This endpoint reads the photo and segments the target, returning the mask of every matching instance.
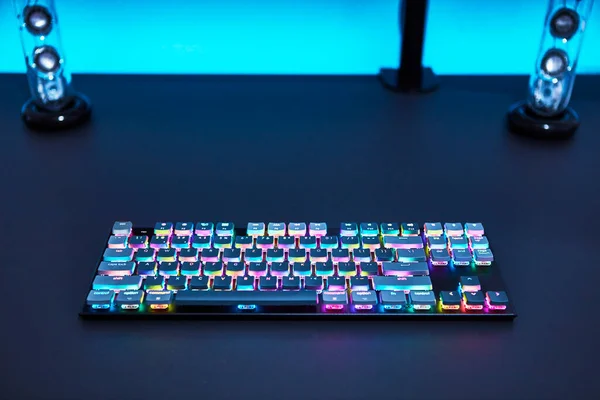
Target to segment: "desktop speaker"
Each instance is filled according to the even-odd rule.
[[[58,17],[54,0],[12,0],[19,25],[21,42],[26,65],[26,71],[31,97],[24,105],[21,111],[22,118],[26,125],[33,129],[49,130],[72,127],[88,120],[91,114],[91,105],[89,99],[82,94],[75,91],[72,86],[70,73],[66,65],[65,53],[62,45]]]
[[[577,64],[587,22],[591,13],[594,0],[550,0],[548,5],[541,42],[535,64],[535,68],[529,80],[529,90],[527,99],[511,106],[508,113],[508,120],[509,128],[515,133],[545,138],[567,138],[572,136],[580,125],[579,115],[569,105],[575,81]]]

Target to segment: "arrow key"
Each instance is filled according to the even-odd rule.
[[[463,292],[475,292],[481,290],[481,287],[480,282],[477,276],[461,276],[460,279],[460,287]]]
[[[456,310],[460,309],[461,299],[460,295],[458,291],[440,291],[440,302],[443,310]]]

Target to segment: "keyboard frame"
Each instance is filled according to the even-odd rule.
[[[108,310],[95,310],[86,304],[87,295],[90,291],[98,268],[103,259],[104,251],[107,247],[108,240],[112,234],[112,229],[105,239],[105,244],[95,265],[87,290],[84,295],[83,305],[79,313],[80,318],[88,320],[164,320],[235,319],[266,320],[279,319],[305,319],[360,320],[364,319],[389,320],[415,320],[438,321],[442,320],[483,321],[511,321],[518,317],[513,300],[503,278],[497,260],[490,266],[472,266],[466,267],[434,266],[430,271],[430,275],[433,286],[433,291],[438,301],[435,311],[383,311],[379,312],[367,311],[327,311],[317,310],[309,312],[288,312],[280,311],[274,312],[244,311],[238,310],[231,306],[231,311],[223,312],[199,312],[191,311],[179,312],[174,304],[166,310],[148,311],[112,309]],[[471,274],[478,276],[482,287],[485,293],[487,286],[491,284],[499,290],[503,290],[509,298],[509,304],[505,310],[487,311],[466,311],[441,310],[439,303],[439,292],[443,290],[455,290],[463,268],[475,268],[477,272],[485,270],[485,274],[475,273]],[[134,234],[147,234],[150,238],[153,234],[154,228],[139,228],[133,227]],[[235,227],[235,236],[246,236],[246,228]],[[328,235],[339,235],[339,229],[328,228]],[[493,247],[493,239],[491,239],[490,249]],[[447,273],[448,268],[454,269]]]

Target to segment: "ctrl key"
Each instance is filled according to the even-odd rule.
[[[138,310],[142,301],[145,293],[141,290],[135,290],[133,291],[123,291],[118,294],[116,300],[116,305],[124,310]]]
[[[168,290],[148,290],[146,293],[145,304],[149,306],[150,309],[155,310],[164,310],[168,308],[172,302],[173,298],[173,293]]]
[[[111,290],[91,290],[88,295],[85,303],[93,309],[109,309],[113,301],[115,294],[115,292]]]

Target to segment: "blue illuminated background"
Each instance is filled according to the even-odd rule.
[[[104,73],[331,74],[375,74],[381,66],[396,66],[398,58],[397,0],[60,0],[56,0],[68,65],[74,73]],[[430,0],[424,62],[440,74],[529,74],[532,70],[540,39],[547,0]],[[0,0],[0,72],[24,72],[24,64],[11,0]],[[596,50],[600,41],[600,4],[596,4],[588,26],[578,69],[579,73],[596,73],[600,71],[600,53]]]

